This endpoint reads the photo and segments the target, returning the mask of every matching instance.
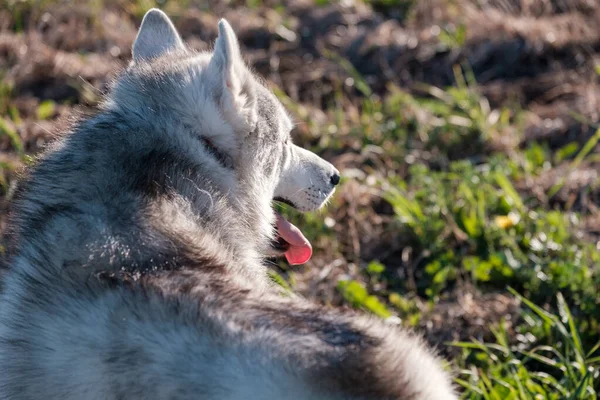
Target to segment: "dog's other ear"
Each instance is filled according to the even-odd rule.
[[[227,20],[221,19],[218,26],[219,32],[212,58],[209,65],[209,72],[213,75],[216,86],[215,91],[220,97],[222,110],[229,120],[236,125],[240,122],[244,122],[243,130],[253,130],[257,120],[256,99],[254,84],[251,78],[251,74],[246,66],[242,57],[237,37]],[[240,116],[244,121],[235,121],[231,119],[239,119]]]
[[[161,56],[167,52],[186,49],[178,33],[170,20],[166,14],[158,9],[154,9],[148,10],[143,19],[132,49],[134,63],[143,60],[147,60]]]

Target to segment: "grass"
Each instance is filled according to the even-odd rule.
[[[13,148],[18,155],[23,156],[24,152],[23,142],[17,132],[16,127],[23,122],[16,107],[12,103],[12,87],[8,82],[0,81],[0,136],[4,135],[9,138]],[[0,174],[4,175],[5,166],[0,166]],[[4,76],[3,75],[0,70],[0,77]]]
[[[582,239],[578,232],[581,215],[574,210],[552,207],[517,189],[514,183],[537,177],[549,168],[567,164],[573,171],[592,154],[599,136],[595,134],[582,146],[571,143],[553,154],[544,143],[531,142],[525,147],[518,147],[523,112],[506,109],[493,110],[478,90],[475,80],[458,67],[455,71],[457,85],[445,89],[420,85],[415,95],[394,87],[381,100],[368,95],[358,109],[340,100],[328,110],[329,121],[336,124],[335,137],[326,134],[314,147],[315,152],[339,146],[341,152],[348,143],[359,142],[359,148],[378,147],[390,170],[379,170],[366,164],[363,170],[378,176],[377,189],[393,210],[394,218],[389,229],[396,231],[413,254],[419,254],[412,262],[413,277],[404,280],[393,273],[394,267],[374,259],[361,265],[362,278],[338,281],[337,290],[348,304],[386,318],[399,317],[409,326],[418,325],[422,315],[419,298],[433,305],[460,282],[468,281],[482,291],[510,291],[522,304],[524,309],[510,332],[502,322],[490,329],[494,339],[490,344],[475,340],[448,344],[462,351],[454,363],[459,371],[456,381],[462,388],[462,398],[474,399],[596,399],[600,380],[598,289],[600,285],[600,252],[595,244]],[[365,82],[350,69],[360,93],[371,93]],[[311,225],[311,237],[329,237],[331,233]],[[515,147],[498,150],[498,140],[509,137]],[[330,132],[328,126],[309,126],[309,130]],[[555,194],[565,182],[560,180],[550,192]]]
[[[452,362],[464,399],[597,399],[600,388],[600,295],[600,251],[597,245],[581,234],[581,221],[590,211],[551,202],[569,182],[559,177],[545,194],[549,201],[541,200],[520,183],[538,180],[547,171],[563,167],[568,173],[597,158],[596,151],[600,130],[583,143],[571,142],[557,149],[542,141],[523,141],[525,111],[509,103],[493,108],[466,64],[454,68],[454,86],[440,88],[416,83],[409,89],[389,85],[385,93],[377,95],[351,63],[336,53],[322,49],[320,56],[340,66],[347,73],[346,88],[336,87],[322,122],[314,117],[310,105],[299,105],[275,87],[276,93],[297,118],[299,143],[321,154],[351,154],[361,161],[359,178],[344,177],[339,192],[357,184],[368,188],[386,212],[375,211],[375,200],[351,215],[359,223],[381,214],[386,218],[383,232],[394,237],[386,251],[361,252],[357,257],[338,239],[339,229],[324,214],[302,215],[286,208],[280,210],[310,238],[316,253],[330,261],[341,257],[348,270],[357,269],[330,284],[328,290],[341,301],[384,318],[399,318],[405,326],[420,327],[439,303],[467,283],[483,293],[508,293],[520,302],[522,310],[516,320],[499,322],[483,337],[445,344],[458,355]],[[13,87],[4,81],[0,86],[0,135],[8,136],[12,151],[22,158],[27,150],[18,132],[24,121],[14,103]],[[22,33],[28,20],[35,20],[52,1],[4,0],[1,4],[14,10],[10,30]],[[120,10],[139,19],[149,7],[161,6],[174,15],[183,15],[182,3],[149,0],[119,1]],[[403,21],[412,17],[416,1],[364,0],[387,16]],[[461,48],[467,40],[466,27],[458,23],[440,27],[440,48],[448,50]],[[60,104],[41,99],[37,104],[34,120],[53,120]],[[298,273],[286,268],[270,276],[287,291],[293,291]],[[2,194],[7,190],[13,166],[2,161],[0,168]],[[347,200],[335,196],[331,210],[341,210],[360,200],[357,196]],[[265,6],[261,0],[238,2],[253,10]],[[94,1],[95,9],[100,9],[107,1]],[[81,85],[82,98],[91,89]],[[280,13],[286,12],[274,2]]]
[[[561,293],[557,295],[557,314],[551,313],[539,307],[513,290],[510,291],[529,308],[525,313],[526,326],[520,327],[527,335],[519,334],[520,340],[513,345],[506,329],[501,325],[493,330],[496,343],[483,343],[478,341],[454,343],[450,344],[463,350],[461,360],[467,368],[463,369],[456,380],[465,390],[464,398],[479,399],[587,399],[594,400],[598,398],[597,388],[594,384],[600,376],[600,341],[588,349],[583,346],[576,322]]]

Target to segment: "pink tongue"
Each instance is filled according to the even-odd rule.
[[[312,248],[309,242],[297,227],[289,222],[277,213],[277,218],[276,225],[278,233],[290,246],[288,250],[285,253],[287,261],[292,265],[297,265],[306,263],[311,258],[312,252]]]

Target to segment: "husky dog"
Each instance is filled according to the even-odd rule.
[[[226,21],[219,22],[219,34],[213,53],[197,53],[187,50],[169,19],[159,10],[147,12],[133,47],[133,61],[116,82],[97,115],[78,123],[34,165],[18,187],[9,235],[8,269],[3,278],[0,305],[0,399],[104,400],[109,399],[297,399],[408,399],[429,400],[456,399],[447,376],[419,339],[395,326],[352,312],[331,309],[280,295],[269,285],[263,259],[268,254],[285,255],[290,263],[300,264],[311,258],[311,246],[299,230],[273,211],[272,201],[283,201],[302,211],[316,210],[326,202],[340,178],[337,169],[316,155],[290,143],[291,122],[279,101],[244,65],[235,33]]]

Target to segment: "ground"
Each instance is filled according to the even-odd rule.
[[[466,398],[596,398],[599,387],[597,346],[600,335],[600,243],[598,127],[600,107],[600,5],[594,0],[293,0],[199,1],[103,0],[71,2],[55,0],[0,0],[0,222],[3,228],[16,172],[69,124],[72,116],[96,105],[115,73],[127,63],[136,28],[148,7],[159,6],[171,16],[186,41],[195,49],[209,49],[217,34],[217,18],[226,17],[238,33],[248,62],[265,78],[296,119],[295,140],[334,163],[343,174],[342,184],[330,205],[322,212],[305,216],[283,209],[314,243],[314,257],[307,266],[291,268],[280,261],[273,265],[273,278],[302,295],[335,306],[354,306],[414,328],[447,357]]]

